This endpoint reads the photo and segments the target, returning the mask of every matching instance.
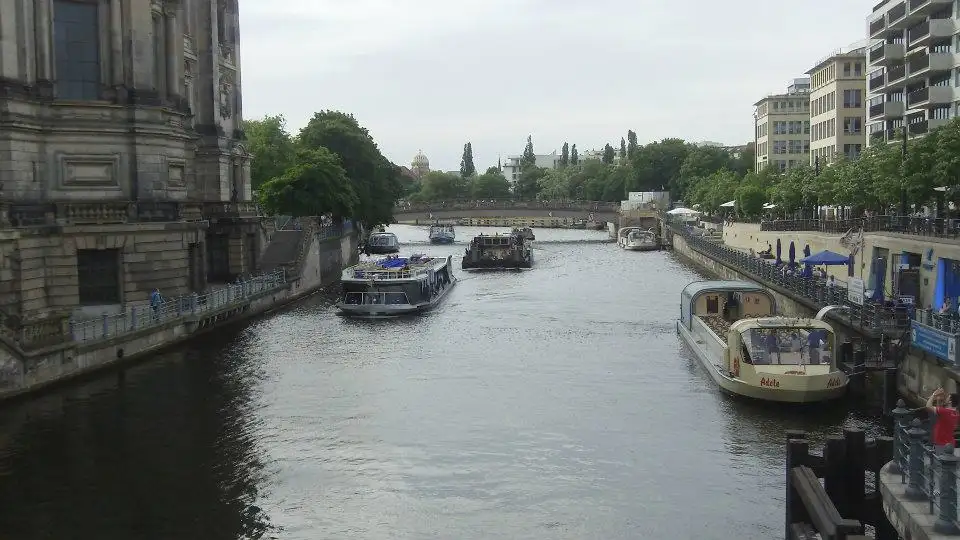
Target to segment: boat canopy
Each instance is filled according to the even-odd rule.
[[[760,293],[768,297],[773,314],[777,311],[775,298],[771,293],[758,284],[749,281],[731,280],[710,280],[690,282],[681,292],[681,321],[687,329],[691,328],[692,318],[697,301],[701,295],[708,294],[740,293],[745,292]]]
[[[828,323],[824,321],[812,318],[794,317],[777,316],[752,319],[746,319],[737,321],[731,325],[731,330],[742,333],[747,330],[756,329],[790,328],[821,329],[833,333],[833,327]]]

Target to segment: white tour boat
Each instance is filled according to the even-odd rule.
[[[681,293],[681,316],[677,324],[678,332],[704,368],[724,392],[762,400],[793,403],[820,402],[840,397],[846,392],[848,377],[836,366],[834,333],[830,324],[818,319],[776,316],[776,299],[760,285],[743,281],[699,281],[688,284]]]
[[[656,250],[659,248],[656,234],[651,230],[638,227],[623,227],[618,232],[618,244],[623,250],[640,251],[645,251]]]
[[[435,224],[430,227],[429,232],[429,239],[432,244],[452,244],[455,240],[455,230],[453,225]]]
[[[407,257],[392,256],[376,261],[367,261],[345,269],[342,274],[342,294],[337,306],[341,314],[364,317],[374,317],[393,316],[426,311],[436,307],[456,284],[457,280],[452,271],[452,257],[436,258],[423,255],[414,255]]]

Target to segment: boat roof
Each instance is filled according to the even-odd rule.
[[[370,234],[371,237],[376,236],[391,236],[396,237],[395,233],[389,232],[374,232]]]
[[[760,285],[752,282],[741,280],[707,280],[703,281],[694,281],[685,286],[681,294],[692,298],[703,292],[716,292],[747,291],[752,292],[759,291],[768,292]]]
[[[817,328],[833,332],[833,327],[828,323],[819,319],[803,317],[772,316],[768,317],[749,319],[742,319],[731,324],[730,329],[739,332],[743,332],[747,330],[759,328]]]

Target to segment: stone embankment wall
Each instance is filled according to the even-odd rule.
[[[914,403],[921,403],[935,389],[942,386],[951,392],[960,391],[960,373],[953,369],[944,365],[935,358],[922,352],[912,350],[901,363],[897,379],[897,384],[900,394]],[[752,277],[743,274],[734,269],[695,250],[686,243],[683,237],[673,234],[673,251],[683,259],[697,267],[718,278],[725,279],[754,281]],[[793,298],[764,284],[776,299],[781,313],[798,316],[811,317],[815,315],[816,311]],[[843,338],[846,332],[841,328],[837,328],[838,335]],[[802,239],[806,243],[810,238],[797,237],[794,241]],[[761,239],[764,250],[766,246],[765,240]],[[812,243],[810,249],[815,249]],[[832,249],[825,247],[821,249]]]
[[[126,326],[122,332],[107,328],[116,319],[104,317],[103,338],[96,334],[91,339],[26,351],[22,350],[10,336],[0,335],[0,400],[29,393],[73,378],[118,365],[123,362],[150,354],[215,328],[274,310],[302,298],[339,279],[343,268],[358,261],[358,234],[354,232],[340,237],[325,238],[316,233],[305,238],[304,253],[305,259],[297,276],[289,276],[285,283],[259,293],[251,294],[232,302],[226,302],[214,309],[207,309],[191,314],[188,308],[182,316],[173,316],[162,322],[131,329]]]

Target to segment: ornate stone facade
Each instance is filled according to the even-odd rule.
[[[30,320],[81,307],[97,313],[147,299],[154,287],[167,297],[204,289],[209,281],[222,281],[254,272],[263,237],[251,198],[250,156],[242,143],[241,73],[237,55],[239,17],[237,0],[0,0],[0,125],[0,287],[0,318]]]

